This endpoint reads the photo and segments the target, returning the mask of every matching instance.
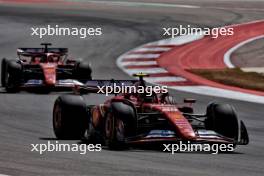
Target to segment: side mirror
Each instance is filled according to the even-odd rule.
[[[72,59],[67,59],[66,62],[66,64],[72,64],[76,62],[76,60]]]
[[[166,93],[162,93],[160,97],[160,99],[161,103],[165,103],[165,98],[170,94]]]
[[[196,102],[196,99],[186,98],[184,99],[184,103],[188,103],[192,104]]]

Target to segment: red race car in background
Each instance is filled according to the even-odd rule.
[[[91,105],[80,95],[64,95],[57,98],[54,105],[53,116],[53,126],[55,135],[59,139],[85,139],[89,140],[94,139],[101,141],[111,149],[120,149],[131,144],[176,143],[180,141],[189,141],[195,143],[210,143],[242,145],[248,144],[249,140],[247,131],[243,122],[239,120],[232,106],[228,104],[210,103],[207,108],[206,113],[202,114],[194,114],[192,103],[196,103],[194,99],[185,99],[183,103],[177,103],[172,96],[167,93],[156,94],[154,91],[151,97],[141,93],[128,93],[116,95],[107,100],[103,103],[98,105]],[[93,80],[88,82],[83,86],[76,86],[76,91],[82,94],[91,92],[95,92],[99,85],[105,85],[110,86],[116,84],[129,86],[138,85],[146,86],[142,74],[137,74],[140,78],[139,81],[131,80]]]
[[[2,87],[6,87],[5,88],[7,92],[17,92],[21,90],[65,90],[73,87],[77,84],[81,85],[92,79],[91,73],[92,71],[89,63],[67,58],[68,50],[67,48],[47,48],[52,44],[48,43],[42,43],[43,48],[21,48],[17,49],[18,59],[10,60],[2,59],[1,68],[1,79]]]

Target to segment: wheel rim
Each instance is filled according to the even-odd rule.
[[[125,134],[125,130],[123,121],[119,119],[117,119],[116,130],[116,136],[118,140],[119,141],[123,141],[125,137],[124,132]]]
[[[105,132],[106,138],[110,138],[112,131],[113,128],[112,119],[110,115],[108,115],[108,117],[106,119],[105,128]]]
[[[5,82],[6,86],[10,87],[10,81],[9,83],[10,74],[7,72],[5,76]]]
[[[10,73],[7,72],[6,75],[5,79],[6,87],[6,88],[10,89],[14,89],[16,86],[11,79]]]

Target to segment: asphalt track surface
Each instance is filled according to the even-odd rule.
[[[249,145],[238,147],[235,153],[214,155],[202,153],[179,153],[172,155],[168,153],[147,150],[111,151],[105,149],[101,152],[90,152],[85,155],[81,155],[76,152],[52,152],[41,155],[30,151],[30,144],[46,143],[50,140],[55,140],[52,128],[52,109],[54,101],[59,94],[42,95],[25,93],[15,94],[0,93],[0,174],[17,175],[205,175],[263,175],[264,161],[263,149],[264,145],[263,133],[264,129],[263,114],[263,105],[199,95],[174,91],[173,93],[180,102],[183,97],[189,97],[198,98],[196,106],[197,112],[204,112],[207,103],[213,100],[230,103],[234,105],[240,117],[247,125],[251,141]],[[262,2],[248,2],[250,10],[245,10],[244,3],[238,2],[231,3],[223,1],[218,2],[220,9],[212,8],[214,3],[210,2],[186,1],[187,4],[202,4],[206,7],[196,9],[182,8],[152,7],[127,7],[95,5],[79,7],[75,6],[59,8],[55,7],[41,8],[22,7],[15,5],[10,6],[0,5],[0,49],[1,57],[15,58],[15,51],[17,47],[36,46],[41,42],[46,41],[51,42],[56,46],[68,47],[73,56],[81,57],[90,60],[93,66],[93,78],[130,78],[118,68],[115,63],[117,57],[128,50],[142,44],[163,38],[161,27],[172,26],[179,24],[189,24],[197,26],[221,26],[229,24],[250,21],[263,18],[263,10],[256,11],[251,9],[264,7]],[[57,24],[69,27],[90,26],[98,26],[103,28],[103,35],[99,37],[93,37],[86,39],[80,39],[76,37],[46,37],[41,40],[37,37],[30,37],[30,28],[48,24],[53,25]],[[91,95],[86,98],[92,104],[102,102],[106,97]],[[78,143],[78,141],[59,141],[63,143]],[[229,7],[240,7],[244,9],[233,10]]]
[[[238,49],[232,56],[232,63],[237,66],[244,67],[263,67],[264,65],[264,60],[262,59],[264,55],[263,46],[264,48],[264,39],[260,39],[258,40],[254,41],[256,42],[249,43]]]

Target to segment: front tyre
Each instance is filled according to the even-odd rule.
[[[4,57],[1,62],[1,83],[2,87],[5,87],[6,83],[5,85],[6,82],[5,81],[6,67],[6,60]]]
[[[205,121],[205,125],[206,129],[215,131],[216,132],[224,136],[232,139],[235,141],[239,140],[238,139],[239,127],[237,116],[232,105],[226,104],[212,103],[208,105],[207,110],[207,117]]]
[[[116,117],[111,114],[108,114],[106,118],[105,125],[105,142],[109,149],[114,150],[121,150],[126,148],[127,147],[125,141],[125,126],[124,121]]]
[[[113,102],[111,106],[111,111],[107,113],[105,121],[105,142],[109,149],[114,150],[119,150],[126,149],[127,147],[126,143],[126,139],[135,135],[136,129],[136,122],[135,109],[132,107],[121,102]]]
[[[54,105],[53,114],[53,127],[55,135],[58,139],[81,139],[84,135],[85,132],[89,125],[89,114],[87,110],[86,104],[81,96],[68,95],[64,95],[57,98]]]

